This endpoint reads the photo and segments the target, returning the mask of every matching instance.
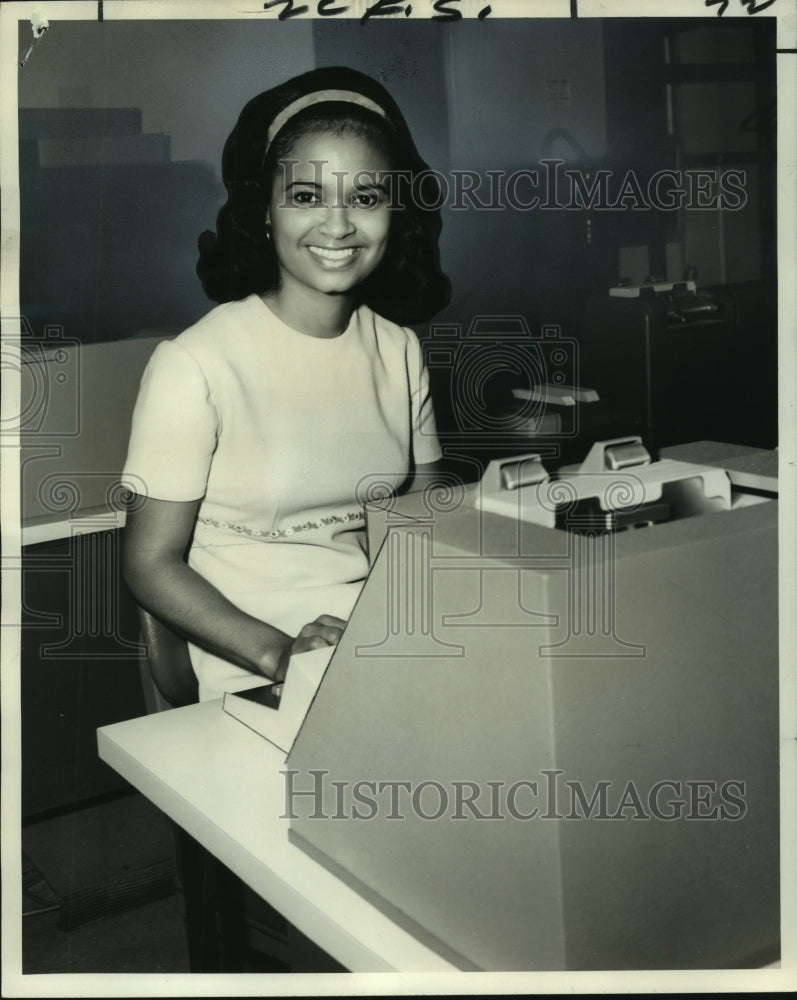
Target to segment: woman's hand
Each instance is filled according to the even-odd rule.
[[[347,621],[331,615],[321,615],[313,621],[304,625],[297,636],[286,643],[279,658],[275,680],[279,682],[285,679],[290,659],[293,655],[328,646],[336,646],[340,639]]]

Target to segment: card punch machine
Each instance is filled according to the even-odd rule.
[[[653,463],[637,437],[596,443],[581,466],[548,476],[537,455],[491,463],[480,483],[374,501],[367,505],[372,571],[287,757],[291,839],[463,970],[506,970],[714,968],[766,965],[779,955],[777,512],[776,453],[705,442],[668,449]]]

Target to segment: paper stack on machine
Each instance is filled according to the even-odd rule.
[[[779,941],[777,523],[776,453],[704,442],[675,448],[653,463],[636,437],[597,444],[580,466],[549,475],[536,455],[491,465],[480,484],[388,498],[370,506],[367,523],[374,565],[287,759],[294,780],[290,838],[464,970],[709,968],[762,964],[777,958]]]
[[[222,704],[224,712],[243,723],[287,754],[295,739],[331,657],[332,647],[325,647],[292,656],[285,682],[264,684],[241,691],[227,692],[224,696]]]

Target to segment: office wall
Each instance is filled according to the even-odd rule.
[[[222,147],[243,104],[251,97],[286,78],[314,65],[312,23],[302,20],[280,25],[278,36],[272,24],[239,20],[60,22],[54,17],[50,29],[19,77],[19,102],[21,107],[137,107],[143,110],[143,131],[170,134],[173,160],[205,160],[218,168]],[[30,24],[22,21],[19,34],[28,39]]]
[[[270,20],[55,22],[20,75],[20,108],[140,108],[143,134],[167,137],[170,162],[196,165],[174,191],[144,193],[126,216],[120,211],[102,231],[103,244],[94,255],[115,275],[136,265],[125,259],[109,269],[121,243],[143,261],[149,251],[147,228],[139,222],[149,206],[164,226],[152,233],[162,278],[154,283],[145,271],[138,281],[148,285],[152,309],[120,318],[130,307],[130,298],[81,320],[82,328],[66,331],[86,342],[130,336],[137,321],[145,328],[186,325],[208,307],[193,274],[196,233],[212,226],[220,200],[219,163],[223,142],[246,99],[292,74],[318,65],[344,63],[376,76],[394,93],[428,162],[438,170],[510,171],[538,166],[542,156],[561,158],[568,166],[627,168],[648,160],[658,169],[673,165],[663,149],[651,151],[651,138],[665,120],[664,76],[654,62],[660,55],[659,22],[488,18],[443,25],[415,19],[296,19],[280,23]],[[452,210],[453,192],[444,208],[443,260],[453,279],[454,300],[444,319],[467,323],[472,315],[498,310],[556,322],[567,303],[567,290],[585,269],[605,267],[599,279],[620,277],[621,265],[614,246],[609,261],[583,255],[589,239],[594,245],[602,219],[572,212]],[[704,212],[683,213],[669,235],[679,244],[672,267],[694,262],[706,282],[758,278],[756,163],[749,162],[748,208],[719,219]],[[688,155],[706,148],[754,154],[753,77],[736,84],[721,77],[717,83],[685,84],[673,91],[676,133],[669,137]],[[757,57],[749,23],[718,30],[716,25],[686,32],[678,44],[685,62],[696,65]],[[63,266],[67,247],[85,269],[90,254],[79,239],[70,243],[65,233],[53,254],[36,249],[35,276],[22,269],[42,300],[42,284]],[[614,213],[611,224],[640,230],[645,212]],[[49,306],[36,320],[57,323],[65,298],[54,290]],[[79,210],[84,221],[101,210],[88,195]],[[29,24],[20,22],[20,45],[28,38]],[[34,237],[23,224],[23,250]],[[645,234],[628,231],[628,239],[644,241]],[[616,37],[614,46],[604,42],[607,29]],[[76,324],[68,302],[65,321]],[[108,283],[104,274],[96,283],[102,291]],[[111,287],[104,296],[124,295]],[[695,89],[706,99],[692,100]],[[478,194],[487,197],[486,181]]]
[[[102,177],[106,200],[99,202],[99,184],[89,172],[80,183],[72,166],[67,201],[75,204],[75,221],[66,216],[57,239],[46,225],[56,212],[68,212],[58,187],[50,200],[23,195],[23,209],[31,218],[23,227],[23,303],[35,328],[61,321],[70,327],[65,333],[86,342],[120,338],[163,326],[181,327],[194,320],[208,305],[194,276],[196,234],[212,226],[220,203],[219,162],[224,142],[242,105],[257,92],[315,65],[348,64],[375,76],[390,89],[405,113],[420,150],[435,170],[509,170],[532,165],[546,152],[572,161],[575,147],[560,136],[569,135],[591,158],[602,155],[605,145],[602,30],[600,22],[512,20],[464,21],[449,25],[415,21],[297,20],[276,24],[272,21],[55,22],[20,76],[20,108],[140,108],[142,133],[167,136],[171,163],[183,163],[184,180],[153,167],[164,181],[140,183],[134,197],[126,196],[109,174]],[[479,311],[534,312],[541,286],[551,284],[547,272],[533,279],[550,255],[551,228],[539,213],[452,211],[445,206],[442,254],[454,286],[454,311],[462,323]],[[119,279],[126,272],[136,272],[137,284],[149,288],[147,309]],[[67,245],[85,273],[69,282],[62,275]],[[92,313],[87,306],[96,285],[101,295]],[[102,245],[91,253],[98,217]],[[153,250],[159,256],[158,267],[145,270]]]
[[[166,327],[177,331],[198,319],[210,306],[195,275],[197,235],[212,226],[225,194],[219,178],[222,147],[244,104],[257,93],[314,64],[312,25],[305,21],[281,25],[278,36],[266,22],[198,21],[59,22],[55,21],[20,74],[21,194],[21,306],[38,337],[49,324],[63,325],[65,336],[87,343],[121,339]],[[101,113],[102,135],[76,140],[67,121],[84,107]],[[29,109],[64,109],[64,126],[30,124]],[[139,109],[138,134],[116,135],[127,126],[117,121],[119,108]]]

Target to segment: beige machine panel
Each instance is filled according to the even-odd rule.
[[[427,497],[411,496],[372,516],[372,539],[382,541],[369,578],[287,760],[293,793],[291,838],[465,970],[711,968],[776,958],[779,933],[778,873],[777,504],[768,501],[615,532],[543,527],[524,518],[495,514],[466,494],[438,511]]]

